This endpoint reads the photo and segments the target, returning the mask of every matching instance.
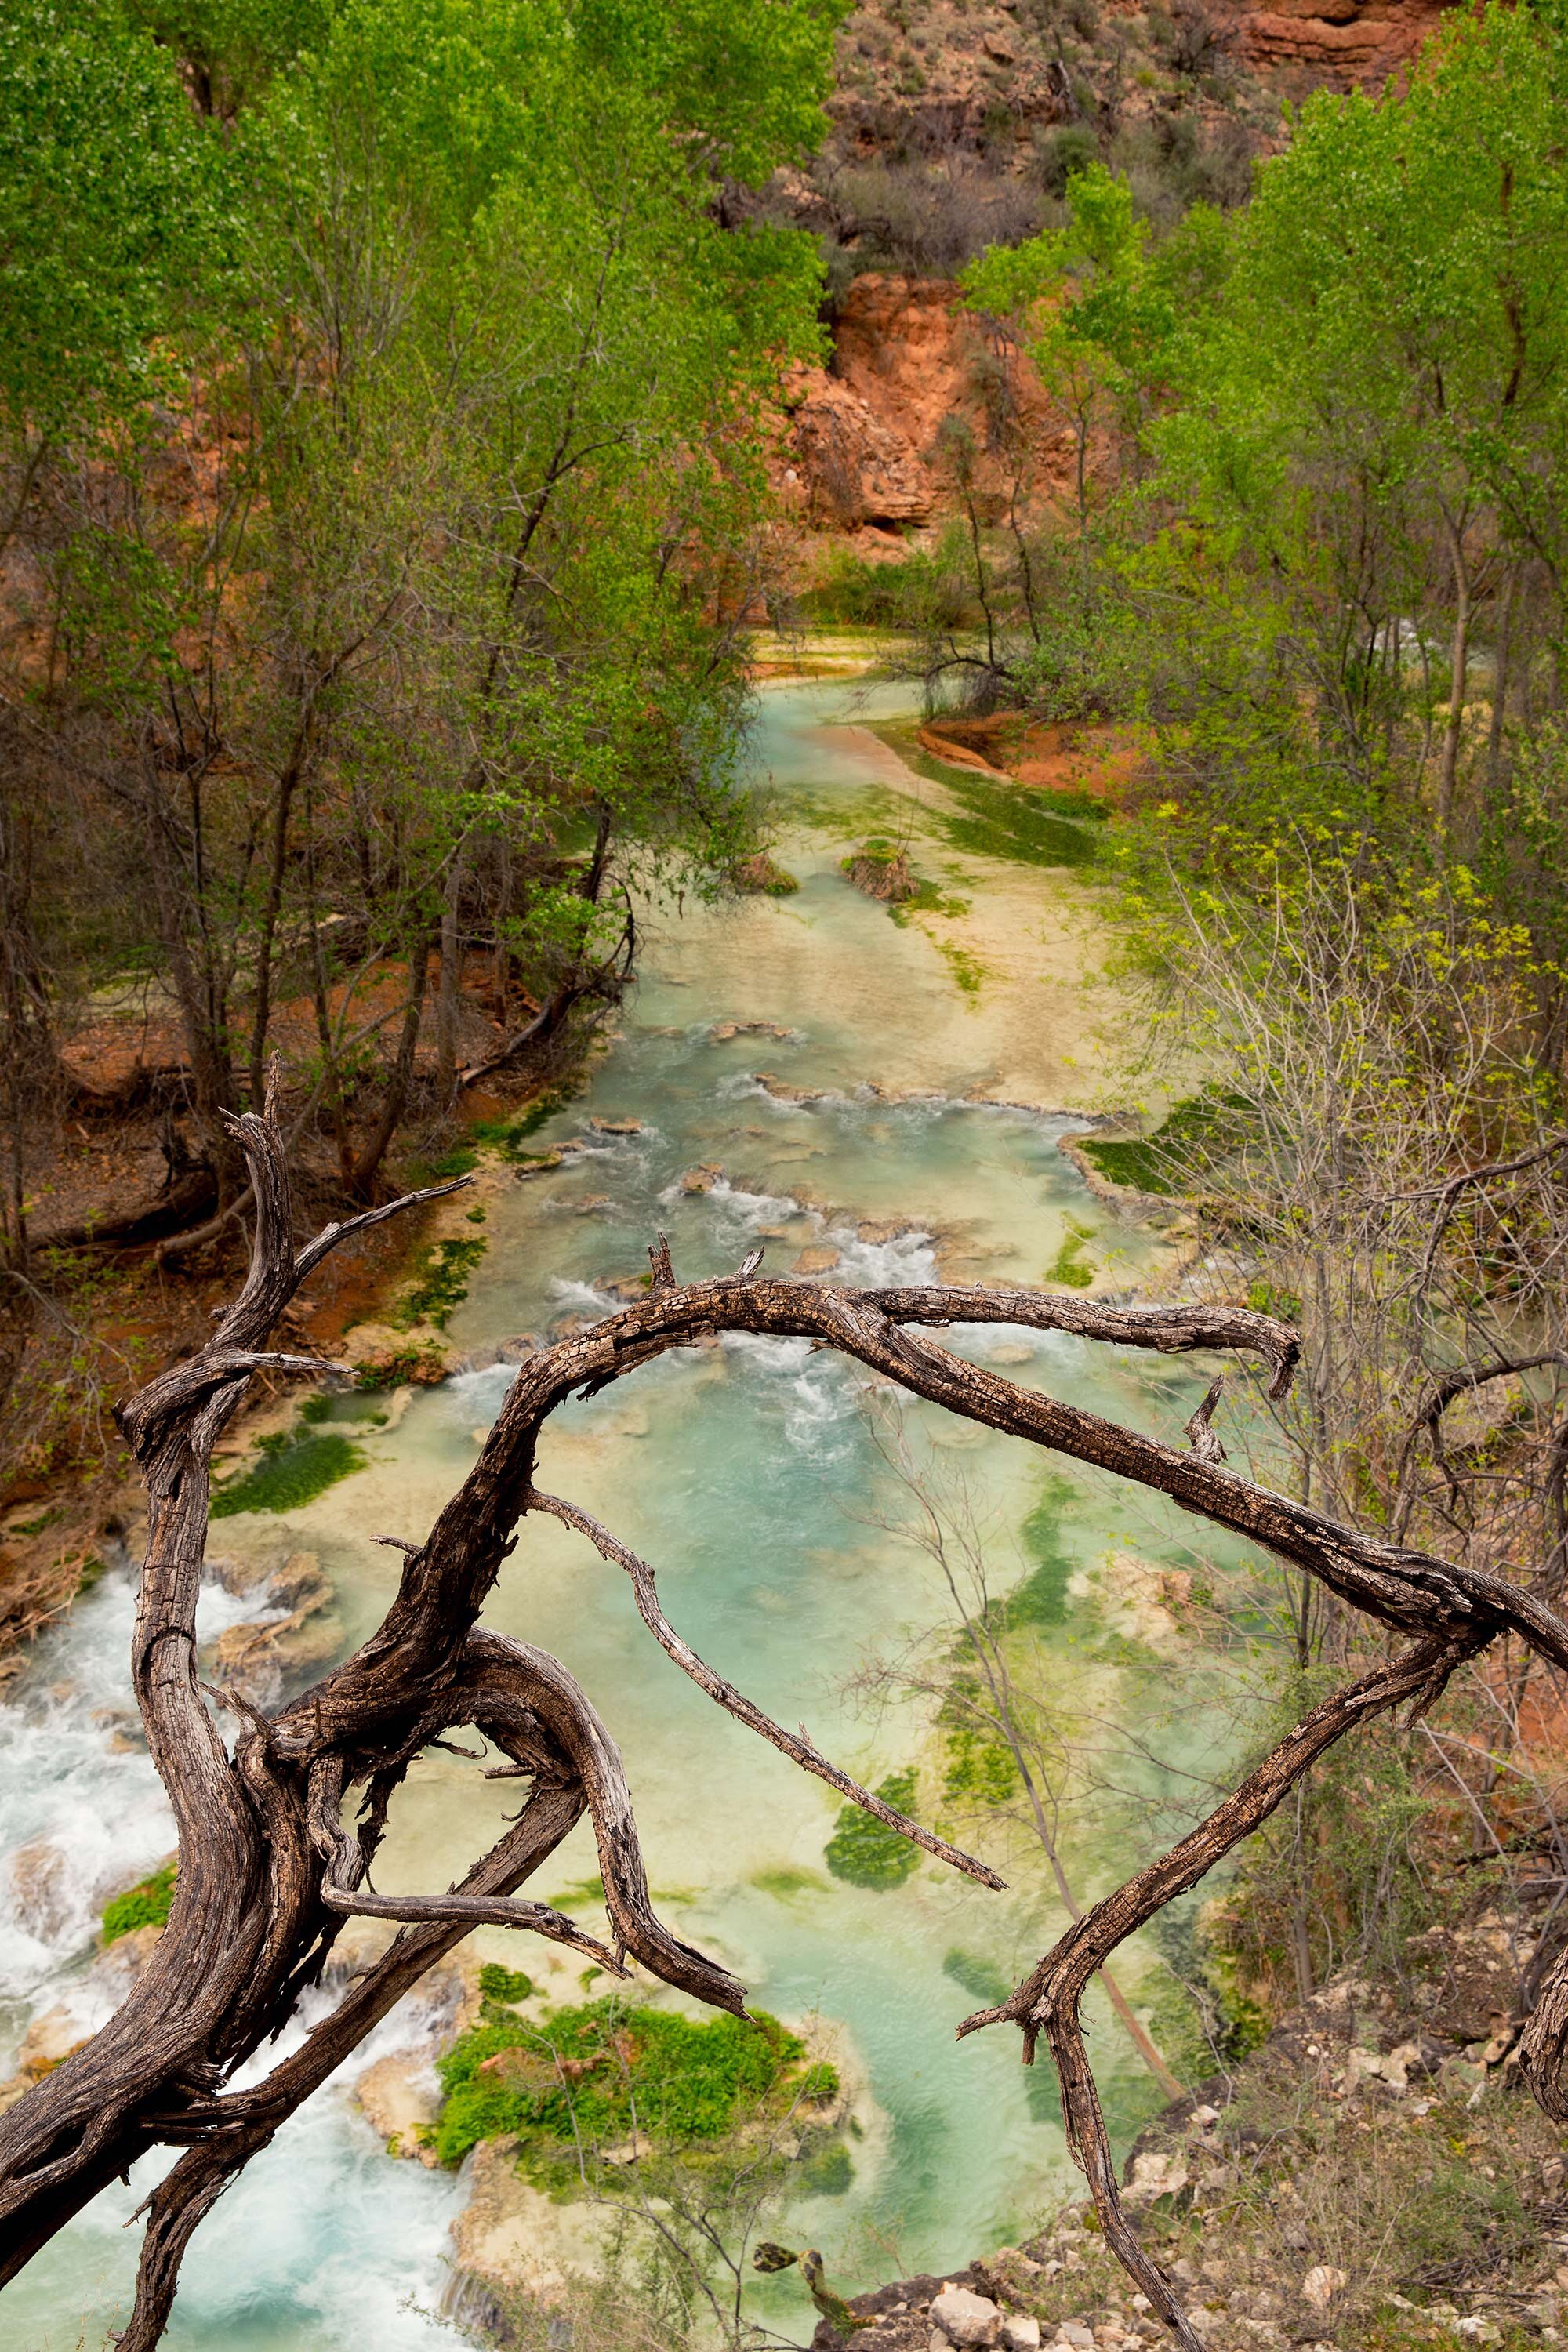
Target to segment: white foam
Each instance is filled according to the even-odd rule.
[[[135,1608],[132,1580],[115,1572],[77,1603],[69,1617],[35,1645],[25,1678],[0,1709],[0,1821],[5,1824],[0,1865],[0,1998],[26,1999],[92,1940],[105,1899],[153,1867],[175,1843],[174,1820],[151,1759],[142,1751],[115,1752],[110,1747],[115,1716],[134,1722],[129,1659]],[[214,1584],[202,1587],[197,1608],[197,1636],[205,1643],[233,1623],[273,1615],[262,1591],[237,1596]],[[29,1853],[19,1880],[16,1856],[26,1847]]]

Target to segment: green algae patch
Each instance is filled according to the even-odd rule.
[[[1043,1278],[1047,1285],[1076,1289],[1087,1289],[1093,1282],[1095,1268],[1084,1255],[1086,1244],[1094,1236],[1096,1228],[1080,1224],[1069,1216],[1066,1221],[1067,1231],[1054,1260],[1045,1271]]]
[[[937,950],[948,965],[955,983],[963,993],[971,997],[978,997],[985,973],[985,966],[971,952],[954,942],[934,940]]]
[[[177,1876],[177,1864],[172,1861],[143,1881],[110,1900],[101,1914],[101,1940],[105,1946],[150,1926],[163,1927],[168,1920]]]
[[[1065,1622],[1068,1606],[1068,1582],[1075,1563],[1058,1546],[1060,1500],[1049,1490],[1024,1520],[1020,1532],[1026,1553],[1035,1564],[1027,1575],[1001,1600],[1006,1631],[1013,1632],[1027,1627],[1054,1627]]]
[[[825,1857],[828,1869],[840,1879],[861,1887],[886,1889],[903,1884],[919,1865],[921,1852],[908,1839],[852,1803],[840,1809],[834,1832],[826,1848]],[[889,1806],[906,1814],[914,1801],[918,1776],[911,1767],[886,1778],[874,1792]]]
[[[959,807],[949,810],[926,806],[921,814],[957,850],[1012,862],[1047,866],[1083,866],[1100,856],[1098,829],[1108,818],[1104,805],[1088,795],[1042,792],[934,758],[917,742],[912,731],[888,724],[872,729],[912,772],[938,786]]]
[[[339,1432],[306,1425],[302,1430],[268,1435],[258,1440],[258,1455],[249,1467],[214,1492],[208,1513],[213,1520],[258,1510],[277,1513],[302,1508],[332,1486],[364,1467],[366,1457],[355,1442]]]
[[[959,1948],[952,1948],[943,1958],[942,1971],[978,2004],[990,2007],[1000,2005],[1014,1990],[1012,1982],[992,1963]]]
[[[760,1870],[750,1877],[750,1885],[779,1900],[789,1900],[799,1895],[830,1891],[826,1881],[816,1872],[791,1866]]]
[[[615,1997],[553,2010],[531,2022],[487,1996],[479,2021],[437,2064],[444,2097],[432,2144],[439,2162],[456,2166],[480,2139],[516,2136],[518,2169],[535,2185],[560,2197],[581,2193],[584,2162],[609,2153],[608,2183],[617,2168],[612,2158],[635,2147],[648,2153],[677,2154],[713,2145],[761,2113],[783,2114],[797,2102],[810,2106],[837,2095],[837,2075],[829,2091],[812,2080],[825,2070],[806,2067],[804,2042],[764,2011],[749,2021],[723,2015],[698,2023],[674,2012]]]
[[[1016,1759],[1002,1738],[989,1736],[968,1719],[943,1726],[947,1758],[943,1779],[943,1798],[950,1803],[993,1807],[1005,1804],[1016,1794],[1020,1784]]]
[[[889,905],[889,911],[892,919],[902,928],[912,917],[925,912],[953,919],[962,918],[971,911],[971,901],[955,894],[943,892],[940,886],[929,877],[916,876],[912,894],[901,902]]]
[[[392,1318],[395,1327],[405,1330],[420,1321],[443,1330],[452,1312],[468,1295],[468,1278],[486,1252],[485,1239],[476,1236],[441,1239],[427,1246],[421,1254],[414,1283],[399,1303]]]
[[[510,1969],[500,1964],[486,1963],[479,1970],[479,1986],[482,2001],[510,2004],[520,2002],[531,1997],[535,1990],[532,1980],[522,1971]]]
[[[1160,1127],[1150,1136],[1117,1139],[1086,1136],[1074,1139],[1075,1146],[1101,1175],[1113,1183],[1154,1195],[1180,1195],[1200,1181],[1203,1163],[1213,1157],[1226,1115],[1236,1107],[1215,1092],[1187,1098],[1174,1105]]]

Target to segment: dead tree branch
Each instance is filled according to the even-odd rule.
[[[1311,1713],[1215,1814],[1168,1855],[1082,1917],[1004,2006],[964,2023],[1016,2022],[1029,2055],[1044,2031],[1060,2068],[1069,2129],[1113,2246],[1187,2347],[1194,2342],[1173,2296],[1126,2225],[1077,2019],[1081,1990],[1116,1946],[1259,1823],[1332,1741],[1405,1698],[1426,1705],[1457,1663],[1509,1632],[1552,1665],[1568,1668],[1568,1628],[1537,1595],[1503,1577],[1361,1533],[1227,1470],[1211,1423],[1218,1383],[1188,1425],[1189,1449],[1160,1443],[965,1361],[928,1335],[951,1324],[1010,1324],[1165,1352],[1235,1350],[1258,1359],[1279,1396],[1297,1362],[1296,1335],[1270,1318],[1229,1307],[1126,1308],[1032,1292],[938,1287],[861,1292],[761,1276],[755,1252],[735,1275],[680,1285],[660,1238],[646,1297],[526,1361],[475,1465],[421,1543],[395,1539],[405,1557],[396,1595],[373,1636],[317,1685],[268,1717],[232,1692],[215,1695],[246,1721],[231,1759],[196,1675],[195,1605],[205,1556],[212,1452],[258,1370],[317,1377],[326,1366],[268,1351],[270,1330],[309,1273],[342,1241],[447,1185],[331,1227],[296,1253],[284,1139],[271,1102],[227,1125],[247,1161],[257,1215],[248,1276],[206,1347],[130,1399],[119,1418],[149,1487],[149,1531],[130,1665],[150,1749],[177,1819],[180,1868],[168,1925],[147,1966],[110,2022],[0,2116],[0,2283],[13,2275],[105,2184],[160,2142],[186,2151],[149,2199],[138,2290],[122,2352],[151,2352],[165,2328],[185,2244],[221,2190],[424,1972],[480,1919],[569,1942],[620,1974],[632,1962],[709,2004],[744,2016],[744,1989],[721,1965],[674,1936],[654,1913],[623,1764],[610,1731],[559,1660],[478,1622],[526,1513],[544,1510],[578,1529],[630,1575],[644,1620],[667,1653],[727,1710],[806,1769],[952,1866],[994,1885],[995,1874],[887,1808],[707,1668],[662,1616],[649,1567],[574,1507],[539,1494],[533,1476],[540,1432],[559,1405],[718,1332],[801,1338],[840,1353],[945,1410],[1167,1495],[1186,1511],[1264,1546],[1380,1623],[1416,1636],[1415,1644]],[[461,1725],[475,1727],[532,1787],[514,1826],[448,1890],[388,1899],[370,1892],[367,1873],[413,1758]],[[247,2091],[226,2089],[237,2068],[288,2021],[351,1913],[397,1921],[393,1945],[289,2057]],[[592,1819],[615,1948],[606,1951],[555,1910],[516,1895],[584,1812]],[[1568,2112],[1568,1965],[1548,1980],[1524,2045],[1528,2077],[1550,2113]]]

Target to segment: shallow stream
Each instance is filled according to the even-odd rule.
[[[868,709],[833,682],[767,687],[752,756],[780,797],[779,857],[802,881],[796,895],[659,916],[623,1034],[533,1143],[575,1145],[544,1174],[491,1173],[478,1189],[488,1250],[450,1333],[469,1355],[606,1308],[605,1283],[637,1278],[659,1227],[684,1277],[731,1268],[760,1240],[779,1271],[800,1258],[849,1282],[1041,1281],[1063,1251],[1127,1287],[1161,1244],[1111,1223],[1056,1144],[1094,1098],[1092,1030],[1070,992],[1091,910],[1070,875],[952,849],[940,798],[857,719],[900,710],[890,689]],[[785,2231],[822,2247],[836,2284],[952,2265],[1020,2231],[1072,2181],[1047,2083],[1021,2071],[1015,2037],[952,2038],[977,1967],[1015,1979],[1062,1925],[1037,1856],[999,1897],[927,1863],[899,1890],[857,1890],[825,1869],[836,1801],[715,1709],[651,1644],[619,1575],[555,1523],[531,1519],[486,1616],[559,1654],[622,1743],[658,1906],[789,2021],[817,2015],[862,2097],[849,2189],[801,2203]],[[858,1706],[847,1678],[942,1619],[933,1571],[884,1524],[905,1507],[868,1430],[863,1377],[803,1344],[734,1339],[665,1360],[551,1422],[539,1474],[652,1559],[668,1616],[710,1662],[865,1780],[916,1762],[923,1816],[942,1811],[942,1766],[927,1709]],[[207,2352],[416,2352],[459,2340],[440,2315],[447,2227],[464,2195],[460,2179],[388,2159],[342,2079],[326,2087],[226,2197],[189,2254],[170,2345]],[[87,2031],[105,2013],[101,1977],[85,1976],[102,1899],[163,1857],[171,1828],[148,1759],[104,1713],[125,1707],[131,1584],[111,1573],[46,1643],[0,1712],[0,1814],[5,1848],[31,1847],[30,1879],[0,1909],[0,2027],[14,2050],[29,2019],[63,2000]],[[1044,1572],[1052,1672],[1091,1717],[1148,1691],[1148,1653],[1097,1638],[1095,1569],[1111,1551],[1176,1559],[1183,1530],[1016,1444],[917,1410],[906,1418],[910,1447],[976,1498],[996,1588]],[[360,1640],[386,1606],[398,1563],[370,1534],[419,1535],[469,1465],[511,1376],[497,1364],[405,1400],[392,1424],[363,1432],[367,1466],[302,1511],[221,1522],[214,1549],[270,1562],[309,1548],[334,1583],[345,1644]],[[137,2233],[121,2226],[167,2158],[108,2193],[0,2297],[0,2339],[30,2352],[99,2346],[129,2295]],[[1083,1405],[1169,1434],[1200,1390],[1197,1370],[1049,1336],[972,1328],[951,1344]],[[446,1886],[490,1840],[509,1799],[454,1757],[422,1759],[395,1809],[382,1890]],[[839,860],[867,832],[893,826],[963,912],[900,924],[844,881]],[[594,1848],[580,1827],[533,1891],[574,1896],[590,1927]],[[575,1998],[579,1956],[520,1950],[498,1931],[479,1945]],[[1152,2100],[1110,2029],[1095,2038],[1125,2122]],[[363,2063],[423,2033],[417,2001],[384,2026]],[[1089,1891],[1101,1892],[1117,1860],[1087,1840],[1074,1861]],[[207,1633],[257,1610],[214,1587]]]

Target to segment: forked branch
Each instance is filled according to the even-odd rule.
[[[256,1218],[249,1272],[207,1346],[128,1402],[121,1418],[150,1488],[149,1528],[131,1669],[151,1751],[177,1818],[181,1864],[168,1926],[147,1967],[110,2022],[0,2117],[0,2283],[16,2273],[101,2187],[160,2141],[186,2150],[150,2199],[138,2294],[121,2352],[151,2352],[165,2327],[184,2244],[224,2186],[427,1969],[479,1921],[547,1936],[623,1972],[630,1963],[714,2006],[744,2015],[744,1988],[721,1965],[675,1937],[654,1912],[624,1769],[612,1734],[559,1660],[479,1624],[485,1601],[531,1510],[572,1525],[630,1577],[643,1620],[667,1654],[728,1712],[825,1783],[952,1867],[991,1886],[996,1874],[889,1807],[754,1706],[691,1651],[663,1615],[649,1566],[577,1507],[538,1492],[533,1472],[540,1431],[566,1398],[595,1392],[670,1350],[730,1332],[803,1339],[844,1355],[945,1410],[1167,1495],[1191,1514],[1271,1549],[1382,1623],[1415,1633],[1415,1644],[1314,1711],[1205,1822],[1077,1924],[1002,2008],[964,2021],[1017,2023],[1029,2057],[1043,2032],[1060,2068],[1069,2132],[1114,2246],[1186,2347],[1195,2343],[1168,2285],[1142,2253],[1122,2211],[1078,2015],[1084,1987],[1117,1945],[1257,1826],[1333,1740],[1405,1697],[1425,1705],[1458,1662],[1510,1631],[1553,1665],[1568,1667],[1568,1629],[1538,1596],[1508,1580],[1362,1534],[1226,1469],[1213,1424],[1218,1380],[1187,1425],[1188,1447],[1164,1444],[973,1364],[929,1335],[950,1325],[1011,1325],[1166,1353],[1224,1350],[1258,1359],[1275,1395],[1291,1380],[1299,1343],[1284,1325],[1239,1307],[1121,1307],[1036,1292],[936,1286],[864,1292],[761,1276],[755,1251],[733,1276],[681,1284],[661,1235],[644,1299],[527,1360],[472,1469],[421,1541],[395,1539],[405,1558],[396,1595],[371,1639],[312,1688],[267,1717],[235,1691],[216,1694],[245,1724],[231,1758],[196,1676],[195,1616],[205,1546],[211,1452],[258,1370],[313,1377],[334,1369],[267,1349],[277,1318],[328,1251],[389,1215],[457,1188],[446,1183],[331,1227],[296,1253],[287,1165],[276,1118],[247,1114],[230,1122],[250,1166]],[[532,1786],[515,1825],[445,1891],[384,1898],[369,1874],[404,1776],[418,1752],[467,1724]],[[245,2092],[226,2088],[237,2069],[287,2021],[351,1914],[384,1917],[399,1929],[389,1948],[289,2057]],[[615,1949],[516,1891],[585,1812],[594,1829]],[[1550,2113],[1568,2110],[1568,1964],[1548,1982],[1523,2048],[1529,2077]]]

